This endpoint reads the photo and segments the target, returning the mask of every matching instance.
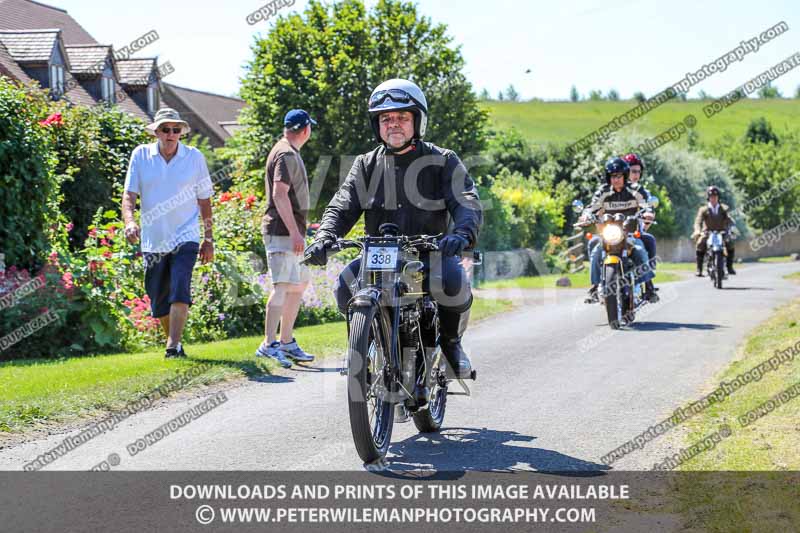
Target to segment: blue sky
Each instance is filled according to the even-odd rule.
[[[690,95],[702,89],[715,97],[727,92],[800,49],[800,3],[796,0],[727,1],[673,0],[668,3],[657,0],[608,0],[601,3],[584,0],[554,2],[507,0],[420,0],[420,11],[435,21],[447,24],[455,43],[461,45],[467,66],[466,74],[478,91],[487,87],[493,95],[513,83],[523,98],[566,99],[573,83],[584,96],[593,88],[606,92],[613,87],[625,98],[640,90],[650,96],[750,38],[783,20],[789,25],[789,31],[733,65],[694,87]],[[107,1],[101,4],[93,0],[42,0],[67,10],[99,41],[120,46],[154,28],[162,38],[136,56],[158,55],[161,61],[170,60],[176,71],[167,79],[174,84],[230,95],[237,91],[254,36],[268,32],[273,20],[249,26],[246,16],[265,4],[267,0],[172,0]],[[800,82],[800,67],[775,83],[783,93],[793,95]],[[299,0],[282,11],[302,11],[308,0]]]

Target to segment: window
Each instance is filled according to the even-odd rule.
[[[149,86],[147,89],[147,101],[148,113],[152,115],[156,113],[159,105],[157,87],[155,86]]]
[[[56,99],[64,94],[64,68],[60,65],[50,65],[50,89]]]
[[[116,100],[115,95],[115,87],[113,78],[107,77],[101,77],[101,85],[102,99],[109,103],[115,103]]]

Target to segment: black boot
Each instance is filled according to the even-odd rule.
[[[704,258],[705,254],[700,252],[696,252],[697,270],[696,276],[699,277],[703,277],[703,266]]]
[[[727,271],[729,275],[736,275],[736,271],[735,271],[733,266],[734,262],[734,254],[735,256],[734,250],[728,250],[728,254],[726,259],[726,263]]]
[[[469,321],[470,310],[460,313],[439,308],[440,336],[439,343],[447,361],[453,370],[455,377],[461,379],[470,379],[472,376],[472,366],[469,358],[463,350],[461,343],[461,339]]]
[[[659,298],[657,294],[652,281],[647,281],[645,284],[645,290],[644,299],[653,304],[658,302]]]
[[[589,290],[587,298],[584,301],[584,303],[590,304],[599,303],[598,290],[598,285],[592,285]]]

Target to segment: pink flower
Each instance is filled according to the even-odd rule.
[[[112,226],[110,227],[109,227],[107,231],[109,236],[114,237],[116,232],[116,227]]]
[[[101,246],[110,246],[110,245],[107,239],[103,238],[100,241]]]
[[[104,252],[103,252],[102,256],[109,259],[112,258],[112,254],[111,251],[106,251]]]
[[[89,230],[88,235],[89,237],[94,238],[97,236],[97,232],[96,228],[93,228]]]
[[[70,222],[66,225],[66,229],[69,233],[74,228],[74,224],[71,222]]]
[[[69,289],[73,287],[73,278],[71,273],[69,272],[65,272],[62,276],[62,281],[64,288]]]

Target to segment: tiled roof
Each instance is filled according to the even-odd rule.
[[[62,30],[62,38],[67,45],[85,44],[97,44],[96,40],[74,19],[65,10],[30,0],[0,0],[0,29],[7,30],[28,30],[32,28],[58,28]]]
[[[40,30],[32,30],[18,31],[0,30],[0,42],[2,42],[14,60],[19,63],[27,62],[32,63],[46,62],[50,60],[52,53],[57,41],[60,29],[42,29]]]
[[[111,51],[111,47],[106,45],[80,45],[78,46],[67,46],[66,51],[69,59],[70,67],[70,71],[74,74],[100,74],[105,67],[105,62]]]
[[[222,125],[237,121],[239,114],[245,105],[245,101],[237,98],[223,96],[181,87],[170,84],[162,83],[165,90],[170,92],[184,103],[191,111],[186,118],[190,123],[194,120],[201,120],[223,140],[229,138],[230,134]]]
[[[124,85],[148,85],[151,74],[157,69],[156,62],[156,58],[136,58],[138,59],[117,60],[116,64],[120,83]]]
[[[4,45],[0,41],[0,74],[16,79],[25,84],[29,83],[31,79],[17,63],[8,52]]]

